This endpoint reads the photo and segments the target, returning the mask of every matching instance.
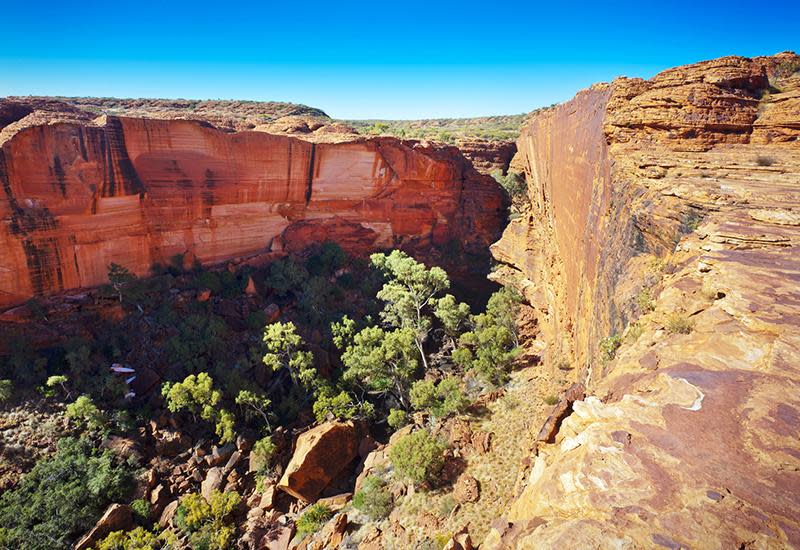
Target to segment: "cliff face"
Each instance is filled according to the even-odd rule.
[[[667,71],[650,80],[622,79],[581,92],[569,103],[536,114],[523,129],[515,162],[526,170],[531,210],[510,224],[492,252],[506,266],[495,275],[518,285],[538,312],[548,367],[572,365],[591,396],[575,403],[552,443],[540,442],[506,520],[496,523],[485,547],[651,547],[684,548],[779,547],[800,545],[800,343],[797,339],[800,225],[800,99],[800,56],[783,54],[769,58],[725,58]]]
[[[0,133],[0,265],[0,307],[18,303],[31,296],[106,283],[108,264],[115,262],[138,274],[147,274],[154,262],[166,263],[174,254],[186,254],[208,264],[249,255],[300,250],[313,242],[332,238],[351,251],[362,252],[379,247],[399,246],[414,251],[458,240],[470,251],[485,248],[501,231],[504,196],[491,178],[479,175],[454,147],[437,148],[390,138],[363,139],[337,143],[316,143],[258,132],[227,133],[197,121],[103,117],[91,122],[71,114],[36,124],[12,123]]]

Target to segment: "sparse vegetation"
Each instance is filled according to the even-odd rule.
[[[556,405],[559,401],[559,399],[557,395],[553,394],[549,395],[544,398],[544,402],[549,406],[551,406]]]
[[[765,155],[758,155],[755,160],[757,165],[765,167],[772,166],[775,162],[775,158]]]
[[[369,135],[382,134],[408,139],[423,139],[440,141],[446,143],[453,143],[460,139],[485,139],[491,141],[513,141],[517,139],[522,122],[526,114],[514,115],[456,119],[394,120],[348,120],[343,122],[353,127],[360,133]]]
[[[600,345],[600,350],[602,361],[610,361],[614,359],[616,355],[616,353],[622,342],[622,339],[620,335],[615,334],[601,340]]]
[[[643,287],[639,292],[636,297],[636,302],[639,309],[641,313],[648,313],[654,310],[653,298],[651,289],[648,287]]]
[[[328,506],[318,503],[309,506],[297,520],[295,524],[297,532],[298,539],[302,539],[310,534],[314,533],[320,529],[325,523],[333,517],[333,512]]]
[[[668,332],[674,334],[687,334],[691,333],[694,327],[693,321],[686,316],[679,313],[673,313],[666,318],[665,325]]]
[[[365,514],[373,521],[379,520],[388,516],[392,509],[393,505],[393,497],[386,487],[385,481],[376,476],[368,476],[365,479],[360,490],[354,494],[352,503],[354,507]]]

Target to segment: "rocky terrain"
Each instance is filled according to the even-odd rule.
[[[107,371],[111,360],[135,366],[135,419],[113,417],[103,433],[87,431],[115,456],[134,457],[141,466],[132,496],[109,499],[86,521],[76,548],[92,548],[136,527],[176,538],[153,539],[146,548],[186,548],[210,530],[222,548],[800,548],[800,56],[787,53],[753,59],[732,56],[667,70],[649,80],[621,78],[576,94],[570,102],[532,113],[524,119],[515,145],[470,134],[427,142],[377,135],[356,135],[323,113],[288,104],[199,103],[191,108],[216,115],[185,121],[188,103],[14,98],[0,102],[0,307],[39,297],[0,316],[0,359],[23,374],[64,361],[72,379],[35,388],[42,395],[13,406],[0,404],[0,481],[7,490],[38,460],[52,455],[59,432],[75,434],[84,429],[62,394],[84,379]],[[412,349],[432,364],[418,369],[410,398],[416,404],[400,412],[390,390],[369,391],[375,375],[349,383],[343,371],[378,356],[389,378],[403,367],[388,347],[355,355],[330,340],[345,339],[328,314],[344,312],[367,324],[380,315],[376,297],[390,307],[405,302],[397,280],[376,279],[365,265],[363,255],[377,249],[402,248],[429,264],[446,265],[476,316],[437,310],[418,331],[436,327],[428,341]],[[257,412],[234,408],[232,394],[213,403],[237,415],[235,437],[220,443],[207,424],[215,408],[181,411],[165,404],[169,385],[202,367],[213,374],[216,389],[264,388],[272,400],[268,429]],[[315,380],[331,386],[301,401],[292,369],[272,370],[260,344],[268,341],[264,325],[291,319],[302,337],[300,346],[311,354]],[[181,261],[152,278],[142,278],[137,294],[105,286],[89,292],[63,293],[109,281],[107,267],[113,261],[144,277],[154,265]],[[418,435],[433,441],[420,453],[436,463],[435,475],[407,476],[403,446]],[[506,221],[508,198],[486,173],[524,172],[525,195]],[[498,263],[489,277],[506,287],[484,306],[479,292],[469,290],[469,279],[482,276],[488,248]],[[426,125],[352,125],[365,134],[388,134]],[[505,337],[488,366],[470,360]],[[382,344],[394,320],[380,313]],[[319,250],[334,241],[352,258]],[[117,386],[89,389],[104,400]],[[205,523],[191,526],[192,502]],[[420,274],[420,265],[404,264],[400,271]],[[444,391],[445,380],[456,377],[456,390]],[[267,463],[258,445],[270,439]]]
[[[798,424],[798,310],[797,297],[800,160],[797,125],[800,118],[800,57],[788,53],[768,58],[726,58],[668,70],[650,80],[622,79],[581,92],[571,101],[530,118],[521,132],[518,161],[527,175],[531,210],[510,224],[492,252],[506,266],[493,275],[521,287],[538,313],[549,369],[572,364],[587,387],[587,397],[562,408],[560,430],[533,450],[527,481],[503,521],[497,523],[481,548],[597,547],[738,548],[794,547],[800,545]]]

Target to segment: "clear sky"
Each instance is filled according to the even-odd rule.
[[[452,117],[521,113],[570,98],[580,88],[621,75],[649,77],[664,68],[725,55],[766,55],[789,49],[800,51],[800,0],[749,1],[551,1],[414,1],[410,0],[238,2],[122,0],[25,1],[3,0],[0,53],[0,95],[45,95],[282,100],[313,105],[338,118],[401,118]]]

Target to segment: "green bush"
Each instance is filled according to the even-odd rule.
[[[175,514],[175,525],[183,532],[189,535],[189,546],[194,549],[224,550],[230,547],[234,541],[235,528],[228,519],[241,502],[241,496],[234,491],[224,493],[214,490],[207,501],[200,493],[188,494],[182,498]]]
[[[138,527],[129,532],[117,531],[112,532],[104,539],[97,544],[97,550],[171,550],[179,547],[177,537],[173,532],[166,530],[159,533],[148,531],[142,527]]]
[[[302,539],[308,535],[317,531],[329,520],[333,517],[333,511],[325,505],[317,503],[308,507],[302,515],[295,522],[298,538]]]
[[[368,476],[364,481],[361,488],[353,497],[353,506],[368,516],[374,521],[382,519],[388,516],[393,507],[393,498],[391,494],[387,489],[383,480],[375,476]]]
[[[654,307],[651,289],[647,287],[643,287],[637,295],[636,300],[639,310],[643,313],[647,313],[653,311]]]
[[[266,471],[270,468],[270,464],[276,450],[276,446],[270,437],[268,436],[257,441],[254,445],[251,454],[251,468],[255,471],[260,473]]]
[[[416,483],[433,482],[444,466],[444,453],[446,446],[443,442],[433,436],[426,430],[419,430],[400,439],[390,450],[389,457],[392,463],[400,475]]]
[[[75,539],[93,526],[109,503],[124,501],[133,488],[136,463],[121,463],[111,451],[99,451],[86,439],[65,438],[59,441],[57,451],[53,456],[39,461],[29,473],[24,476],[16,488],[8,490],[0,496],[0,548],[24,548],[32,550],[53,550],[70,548]]]
[[[407,412],[401,409],[391,409],[388,415],[387,422],[390,427],[396,430],[408,424],[408,416]]]
[[[444,417],[450,414],[462,412],[469,403],[461,389],[461,383],[458,378],[451,376],[441,380],[438,384],[430,380],[422,380],[415,382],[411,389],[410,396],[412,406],[418,410],[426,410],[435,417]]]
[[[0,382],[0,403],[6,402],[10,400],[13,393],[13,384],[11,380],[6,379],[2,379]]]
[[[150,520],[151,509],[150,504],[147,500],[143,499],[136,499],[131,503],[131,507],[135,518],[141,523],[146,523]]]
[[[88,396],[82,395],[77,398],[76,401],[66,407],[66,416],[82,426],[92,430],[99,429],[106,425],[106,420],[103,414]]]
[[[604,361],[610,361],[614,359],[617,350],[620,346],[622,342],[622,339],[620,335],[615,334],[601,340],[600,347],[601,356]]]

